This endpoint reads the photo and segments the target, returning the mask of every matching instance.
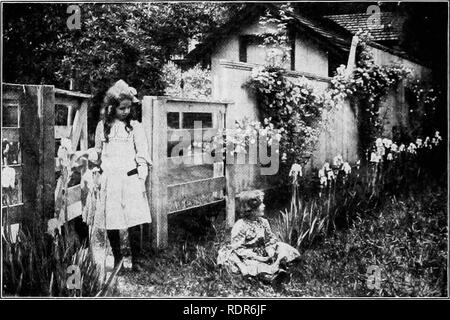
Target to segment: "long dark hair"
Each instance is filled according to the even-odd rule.
[[[127,100],[133,101],[132,97],[125,95],[120,95],[120,98],[110,96],[106,96],[104,100],[105,111],[104,126],[104,136],[107,142],[109,142],[109,136],[113,122],[114,122],[116,114],[116,110],[119,106],[122,101]],[[132,132],[132,127],[130,123],[132,116],[131,112],[124,120],[125,124],[125,128],[127,132]]]

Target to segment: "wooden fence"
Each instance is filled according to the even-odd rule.
[[[204,161],[207,157],[203,146],[211,141],[211,136],[219,130],[225,127],[225,117],[229,102],[219,101],[203,101],[178,98],[145,96],[143,100],[142,113],[142,122],[145,129],[149,148],[153,163],[147,184],[149,203],[151,207],[153,239],[153,246],[157,248],[165,248],[168,243],[168,214],[207,205],[226,201],[228,226],[234,224],[234,190],[231,171],[229,167],[224,165],[223,160]],[[172,152],[183,140],[184,136],[184,152]],[[201,121],[201,128],[194,127],[195,121]]]

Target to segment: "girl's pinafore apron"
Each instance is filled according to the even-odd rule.
[[[146,165],[150,162],[148,154],[145,134],[141,124],[135,120],[131,122],[133,130],[127,133],[124,122],[116,120],[112,125],[108,143],[104,138],[103,129],[103,121],[98,124],[96,134],[96,147],[98,151],[101,147],[101,166],[102,172],[101,179],[100,194],[94,220],[94,224],[97,228],[110,230],[115,229],[124,229],[145,223],[151,223],[151,218],[147,197],[143,194],[138,174],[128,176],[127,173],[136,168],[137,164]]]

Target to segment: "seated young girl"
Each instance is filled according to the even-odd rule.
[[[300,256],[299,251],[289,245],[278,240],[271,228],[267,219],[263,218],[264,214],[264,207],[263,200],[264,194],[260,191],[248,191],[240,194],[237,210],[241,217],[234,225],[231,232],[231,244],[220,249],[218,254],[217,263],[226,267],[235,273],[240,273],[244,276],[256,276],[265,280],[270,280],[276,290],[281,289],[282,282],[288,282],[290,277],[285,268],[286,264],[293,261]]]

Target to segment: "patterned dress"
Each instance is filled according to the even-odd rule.
[[[139,177],[145,179],[149,170],[147,166],[151,161],[148,153],[147,140],[142,125],[136,121],[131,121],[132,130],[127,132],[124,122],[117,120],[112,124],[108,142],[106,142],[103,129],[103,121],[99,122],[96,129],[95,149],[101,154],[101,165],[102,173],[100,179],[100,192],[94,219],[94,226],[101,229],[125,229],[137,225],[151,222],[151,218],[149,206],[147,198],[143,191]],[[128,176],[126,173],[138,167],[139,174]]]
[[[280,270],[280,261],[284,260],[289,263],[300,256],[299,252],[291,246],[278,240],[271,230],[269,223],[265,218],[258,217],[254,219],[241,219],[236,222],[231,231],[231,244],[224,247],[219,250],[217,261],[218,265],[223,265],[229,268],[235,273],[241,272],[243,276],[248,275],[255,276],[259,274],[274,274]]]

